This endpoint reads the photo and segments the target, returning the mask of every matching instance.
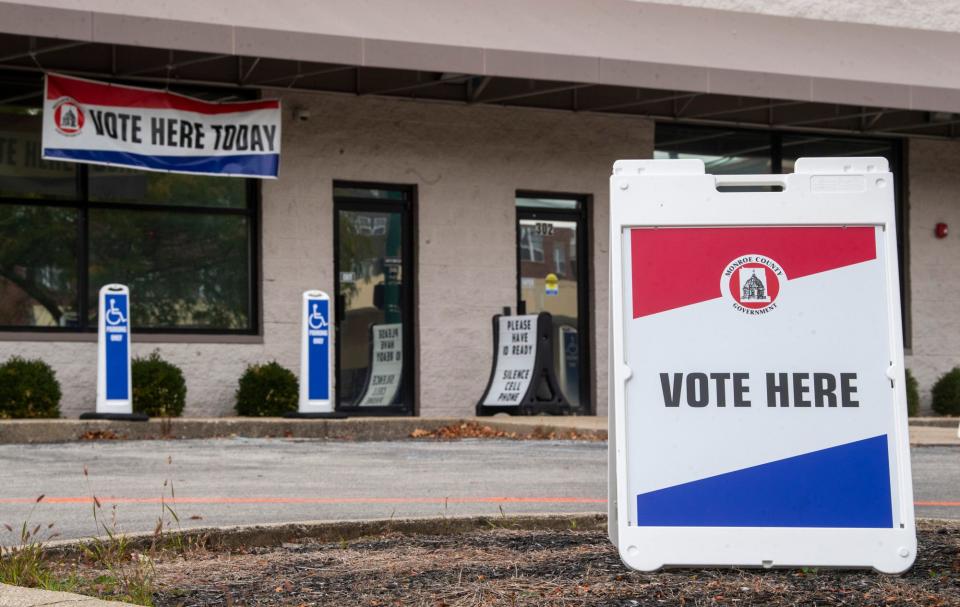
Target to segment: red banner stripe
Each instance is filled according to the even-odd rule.
[[[729,228],[634,228],[631,232],[633,319],[721,297],[720,278],[728,263],[740,257],[751,254],[769,257],[782,266],[788,281],[870,260],[876,258],[875,228],[871,227],[733,227]]]
[[[216,103],[204,101],[169,92],[112,84],[102,83],[53,74],[47,74],[46,98],[53,100],[68,96],[81,104],[114,107],[149,109],[167,109],[211,115],[271,109],[277,109],[281,106],[279,100],[266,100]]]

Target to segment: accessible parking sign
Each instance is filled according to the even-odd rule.
[[[913,564],[916,548],[909,458],[892,177],[883,158],[827,158],[797,160],[795,173],[787,175],[709,176],[700,160],[618,161],[611,180],[612,356],[612,442],[611,535],[627,565],[642,570],[691,565],[872,567],[885,572],[901,572]]]
[[[138,419],[144,416],[134,416],[132,410],[132,396],[129,289],[125,285],[109,284],[101,287],[99,295],[98,367],[96,413],[87,417],[134,417]]]

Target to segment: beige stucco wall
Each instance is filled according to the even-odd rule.
[[[281,179],[263,184],[262,251],[263,343],[146,343],[134,341],[135,356],[155,350],[184,369],[189,387],[187,415],[230,415],[236,380],[247,363],[275,359],[296,371],[298,362],[296,322],[300,290],[311,286],[333,291],[332,182],[336,179],[417,184],[418,322],[419,403],[421,415],[469,415],[489,373],[491,315],[515,302],[514,192],[519,188],[592,194],[592,262],[595,388],[597,413],[606,413],[607,304],[607,177],[613,159],[652,155],[653,125],[644,119],[509,108],[479,107],[318,94],[284,97],[285,117]],[[906,361],[920,382],[924,409],[929,411],[929,388],[941,373],[960,363],[960,318],[955,311],[960,292],[954,261],[960,257],[960,203],[960,143],[912,139],[909,145],[909,267],[912,346]],[[93,342],[0,341],[0,361],[13,354],[42,357],[53,365],[64,388],[63,413],[71,418],[94,407],[96,356]],[[309,107],[313,117],[308,123],[291,121],[294,106]],[[954,234],[943,240],[934,239],[933,228],[940,220],[949,224]]]
[[[649,120],[513,108],[477,107],[320,94],[285,96],[281,179],[263,183],[262,248],[263,344],[138,343],[134,334],[134,356],[158,349],[163,357],[183,367],[188,385],[187,415],[230,415],[237,378],[248,363],[275,359],[295,371],[298,367],[298,330],[299,296],[305,287],[333,291],[332,182],[337,179],[418,185],[417,205],[419,406],[421,415],[470,415],[488,377],[491,352],[490,317],[504,306],[516,306],[515,191],[522,188],[593,195],[592,284],[607,284],[607,179],[614,159],[652,156],[653,128]],[[63,415],[73,417],[94,407],[96,356],[95,343],[0,342],[0,360],[14,354],[42,357],[53,365],[64,388]],[[606,414],[607,297],[604,285],[593,296],[595,389],[598,414]],[[313,117],[306,123],[291,120],[293,107],[308,107]]]
[[[960,315],[958,305],[960,301],[960,275],[957,264],[960,254],[960,142],[912,140],[909,147],[909,245],[912,334],[912,354],[907,357],[907,366],[912,369],[920,385],[923,409],[929,412],[929,389],[941,374],[960,363]],[[934,227],[939,222],[948,223],[950,235],[942,240],[934,237]]]

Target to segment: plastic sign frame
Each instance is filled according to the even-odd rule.
[[[885,573],[901,573],[913,565],[917,547],[912,493],[899,290],[893,179],[884,158],[804,158],[797,161],[793,175],[707,175],[701,160],[622,160],[615,163],[611,180],[610,241],[611,326],[610,361],[609,535],[627,566],[645,571],[674,566],[802,567],[870,567]],[[678,397],[688,386],[673,371],[690,371],[697,365],[729,372],[745,361],[755,369],[774,364],[734,344],[731,358],[710,356],[719,336],[697,315],[665,347],[656,323],[677,322],[668,315],[701,306],[704,314],[740,314],[743,319],[766,307],[774,293],[748,293],[768,303],[744,303],[733,286],[754,289],[757,281],[736,283],[737,259],[715,273],[697,242],[665,250],[680,260],[660,276],[668,287],[674,273],[681,283],[687,266],[703,273],[706,296],[638,319],[636,275],[633,266],[633,234],[684,238],[702,227],[726,237],[740,230],[751,243],[753,235],[782,228],[801,234],[794,241],[804,243],[804,229],[846,230],[838,240],[865,233],[876,258],[867,263],[851,263],[845,271],[870,272],[867,282],[881,296],[869,302],[872,318],[886,317],[882,324],[856,319],[860,332],[884,347],[866,351],[860,344],[850,343],[850,352],[820,352],[821,359],[835,360],[861,353],[871,373],[863,382],[863,409],[844,409],[837,403],[822,408],[784,409],[769,402],[780,373],[766,373],[752,390],[752,409],[736,409],[733,402],[707,404],[703,393]],[[788,500],[780,503],[786,514],[750,519],[765,508],[743,499],[764,500],[769,478],[784,480],[781,467],[811,454],[810,442],[822,441],[841,418],[851,434],[867,431],[851,423],[851,412],[862,412],[873,427],[886,427],[882,449],[887,482],[889,525],[859,519],[857,499],[804,505]],[[780,308],[759,319],[776,327],[799,309],[799,298],[818,291],[817,274],[795,281],[786,262],[781,268],[761,250],[742,250],[754,274],[740,276],[743,282],[758,272],[771,288],[782,269]],[[708,415],[751,413],[749,434],[723,436],[724,428],[700,423]],[[788,368],[770,368],[766,371],[796,371],[818,357],[816,352],[788,351],[803,348],[803,338],[775,352]],[[671,457],[698,457],[716,472],[690,479],[690,471]],[[832,320],[813,311],[802,325],[813,332]],[[818,524],[816,516],[830,517],[836,504],[849,522]],[[729,496],[748,511],[740,519],[736,511],[723,519]],[[785,522],[795,509],[821,508],[809,518]],[[775,444],[763,436],[764,423],[787,438]],[[871,412],[867,398],[868,389],[884,394]],[[671,505],[699,512],[700,520],[669,510]],[[847,300],[848,313],[834,315],[849,322],[859,311]],[[689,414],[658,426],[668,412]],[[670,350],[665,356],[646,355],[660,347]],[[837,263],[822,275],[840,276]],[[663,448],[651,462],[651,443]],[[659,360],[682,367],[687,369],[661,368]],[[825,364],[810,371],[841,371]],[[716,484],[745,471],[726,487]],[[835,492],[827,471],[823,487]],[[779,242],[774,248],[788,246],[767,234],[765,242]],[[732,324],[743,324],[738,316],[726,316]],[[742,455],[754,446],[765,452]],[[819,415],[813,423],[802,414]],[[683,250],[691,251],[684,267]],[[772,419],[786,410],[791,416]],[[782,456],[790,448],[797,457]],[[654,329],[643,335],[635,328]],[[729,487],[746,488],[742,495]],[[805,260],[802,250],[792,257]],[[848,339],[841,330],[835,339]],[[694,495],[707,498],[691,503]]]
[[[96,413],[100,415],[132,415],[131,343],[130,326],[130,297],[128,287],[120,284],[106,284],[99,290],[98,351],[98,367]]]

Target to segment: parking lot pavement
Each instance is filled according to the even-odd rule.
[[[0,521],[16,528],[30,515],[32,523],[54,523],[64,539],[94,534],[91,495],[97,495],[109,519],[115,512],[118,529],[129,532],[153,531],[164,504],[171,504],[183,527],[345,519],[501,514],[594,512],[606,510],[606,443],[601,441],[523,441],[499,440],[352,442],[238,438],[213,440],[84,442],[44,445],[0,445],[0,457],[6,464],[0,471]],[[913,448],[913,470],[918,517],[960,518],[960,447],[926,446]],[[37,496],[46,495],[31,515]]]

